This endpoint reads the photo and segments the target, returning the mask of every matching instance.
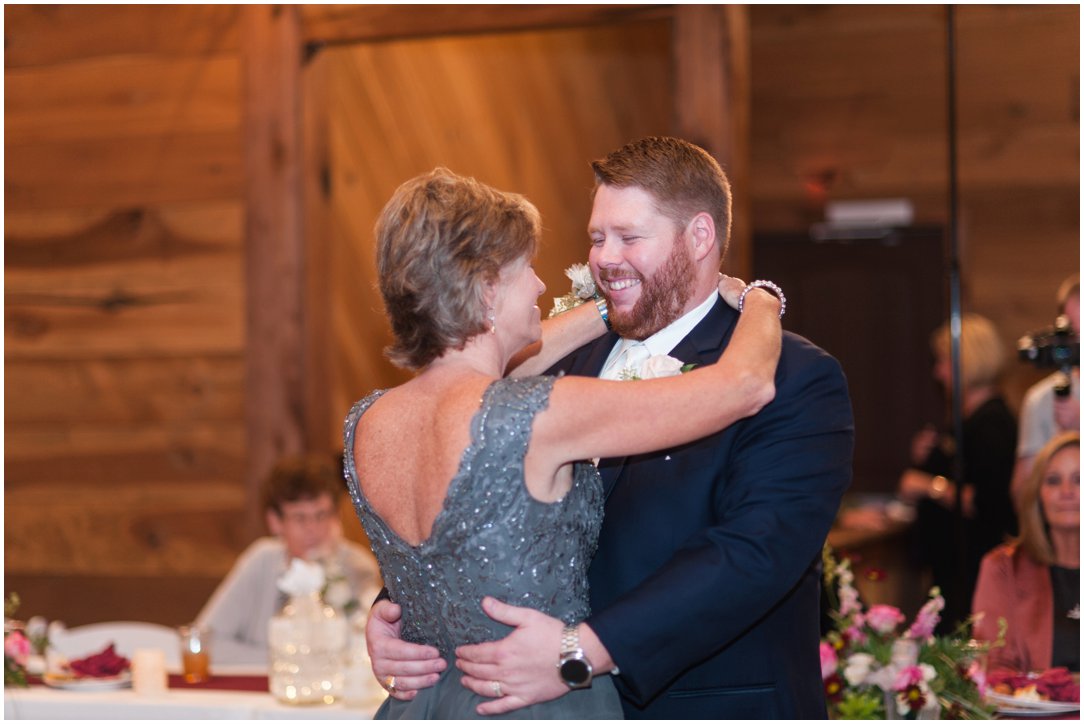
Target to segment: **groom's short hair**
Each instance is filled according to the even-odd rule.
[[[650,192],[656,200],[659,212],[674,221],[678,229],[682,229],[695,214],[702,212],[708,212],[713,218],[722,256],[724,257],[730,234],[731,202],[730,185],[726,175],[716,160],[702,148],[679,138],[650,136],[630,143],[603,158],[592,162],[597,187],[602,184],[617,188],[638,187]]]

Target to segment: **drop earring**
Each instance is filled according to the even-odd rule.
[[[490,334],[496,334],[495,312],[491,307],[488,311],[487,318],[490,328]]]

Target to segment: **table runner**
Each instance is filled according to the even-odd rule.
[[[205,682],[195,683],[187,683],[181,674],[168,674],[168,685],[170,689],[219,690],[257,692],[269,692],[269,680],[267,675],[217,675],[212,673],[211,678]],[[27,683],[31,685],[45,685],[42,677],[34,675],[27,675]]]

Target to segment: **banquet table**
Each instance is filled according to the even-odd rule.
[[[164,692],[151,694],[136,693],[131,687],[98,691],[59,689],[35,683],[26,688],[6,686],[4,692],[4,719],[106,719],[110,720],[157,719],[198,719],[325,720],[370,719],[386,696],[375,682],[364,698],[349,704],[338,702],[329,705],[293,706],[279,703],[266,689],[266,677],[216,674],[206,685],[185,685],[177,675],[170,675],[170,688]]]

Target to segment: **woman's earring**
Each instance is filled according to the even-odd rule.
[[[490,327],[490,334],[496,334],[495,312],[491,307],[488,311],[487,317]]]

